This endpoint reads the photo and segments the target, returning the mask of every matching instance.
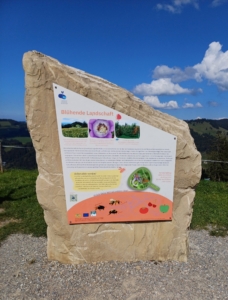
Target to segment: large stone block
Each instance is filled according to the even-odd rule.
[[[38,200],[44,211],[44,215],[47,225],[48,243],[47,254],[49,259],[67,263],[77,264],[87,262],[107,261],[112,260],[126,261],[149,260],[173,260],[186,261],[188,252],[188,230],[192,216],[192,209],[195,193],[194,188],[201,178],[201,155],[196,149],[193,139],[190,134],[188,125],[183,121],[155,110],[126,90],[101,78],[89,74],[62,64],[56,60],[35,51],[24,53],[23,64],[25,72],[25,82],[26,88],[25,103],[27,123],[35,149],[39,173],[36,186]],[[67,219],[61,159],[52,82],[57,84],[100,103],[167,132],[177,136],[176,166],[175,171],[173,219],[167,222],[106,223],[97,224],[68,225]]]

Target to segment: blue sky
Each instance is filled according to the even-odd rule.
[[[182,119],[208,118],[213,119],[228,118],[228,0],[117,0],[70,0],[60,1],[48,0],[44,1],[30,0],[0,0],[0,88],[1,92],[0,101],[0,118],[9,118],[21,121],[25,120],[24,105],[24,72],[22,66],[22,54],[33,49],[55,58],[65,64],[104,78],[132,92],[138,97],[156,109]]]

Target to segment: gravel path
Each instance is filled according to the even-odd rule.
[[[9,237],[0,248],[0,258],[1,262],[0,269],[1,274],[0,291],[0,299],[8,300],[15,299],[50,299],[57,300],[78,299],[83,300],[118,299],[131,300],[174,299],[191,300],[228,299],[228,238],[218,238],[209,236],[206,231],[190,231],[190,246],[191,252],[187,263],[171,262],[145,262],[141,261],[136,263],[108,262],[93,264],[85,264],[76,266],[68,265],[63,265],[57,262],[49,262],[46,257],[46,239],[17,234]]]

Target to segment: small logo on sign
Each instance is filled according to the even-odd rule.
[[[93,217],[97,216],[96,215],[96,211],[91,211],[90,215]]]
[[[64,91],[61,91],[61,94],[58,95],[58,97],[65,100],[67,98],[65,94],[64,96]]]
[[[75,194],[71,194],[70,197],[70,201],[72,202],[76,202],[77,200],[77,195]]]
[[[89,213],[83,213],[83,217],[89,217]]]
[[[81,216],[81,214],[75,214],[76,219],[77,218],[80,218]]]

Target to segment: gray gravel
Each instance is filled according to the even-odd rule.
[[[48,262],[46,255],[46,239],[23,235],[12,235],[0,246],[0,257],[1,261],[0,270],[1,274],[0,291],[0,299],[56,299],[78,299],[82,300],[107,299],[142,300],[151,299],[192,299],[190,300],[228,299],[228,238],[218,238],[209,236],[208,231],[190,231],[190,248],[191,252],[187,263],[173,262],[161,262],[141,261],[136,263],[108,262],[93,264],[86,264],[74,266],[61,264],[57,262]]]

